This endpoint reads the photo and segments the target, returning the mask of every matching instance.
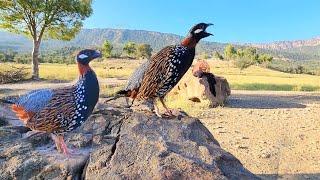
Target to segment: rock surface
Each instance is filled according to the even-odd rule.
[[[67,157],[60,154],[53,148],[53,142],[48,134],[38,134],[24,139],[24,135],[29,129],[19,126],[14,126],[7,122],[1,123],[0,132],[0,179],[240,179],[256,179],[255,175],[246,170],[234,156],[222,149],[212,135],[201,123],[198,119],[187,117],[172,119],[162,119],[152,115],[146,115],[140,112],[133,112],[128,109],[113,107],[109,105],[99,105],[93,115],[87,120],[83,126],[76,131],[68,134],[66,138],[67,144],[75,149],[78,154]]]

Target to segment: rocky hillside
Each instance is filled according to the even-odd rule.
[[[310,46],[308,47],[320,46],[320,36],[311,39],[303,40],[285,41],[279,41],[271,43],[257,44],[246,44],[248,45],[259,48],[264,49],[283,50],[285,50],[295,48],[303,47]]]
[[[68,42],[64,41],[50,40],[43,42],[42,47],[43,50],[53,50],[64,47],[88,47],[101,46],[104,40],[108,40],[112,42],[116,48],[121,46],[128,41],[132,41],[138,43],[146,43],[151,45],[154,50],[158,50],[167,45],[179,43],[182,37],[174,34],[163,33],[150,31],[139,30],[117,29],[110,29],[107,28],[103,29],[84,29],[72,40]],[[30,51],[32,47],[31,41],[23,36],[10,33],[2,31],[0,31],[0,49],[6,49],[10,48],[17,51]],[[199,51],[207,51],[222,50],[226,44],[211,42],[202,42],[199,48]]]
[[[67,134],[67,143],[77,149],[77,154],[66,157],[57,153],[55,149],[50,148],[54,144],[47,134],[24,138],[28,130],[22,126],[12,125],[9,115],[1,119],[0,132],[0,179],[257,179],[257,177],[244,168],[238,159],[221,148],[212,135],[198,119],[187,117],[181,117],[174,119],[162,119],[152,115],[136,112],[102,103],[94,113],[78,131]],[[0,105],[0,110],[5,110]]]

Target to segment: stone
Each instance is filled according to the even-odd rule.
[[[48,134],[36,134],[30,137],[23,137],[29,129],[15,128],[9,123],[0,127],[0,179],[99,179],[257,179],[257,177],[242,166],[239,160],[221,148],[219,144],[208,130],[198,119],[187,116],[171,119],[160,118],[152,114],[146,114],[142,112],[136,112],[109,104],[105,104],[98,109],[79,129],[66,135],[65,138],[68,146],[78,153],[68,156],[58,153],[53,142]]]

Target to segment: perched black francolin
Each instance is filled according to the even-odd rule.
[[[33,131],[51,133],[52,137],[55,142],[58,151],[69,155],[69,151],[64,141],[64,134],[77,128],[90,116],[99,98],[99,84],[95,73],[89,66],[90,61],[96,58],[101,57],[101,53],[97,50],[86,49],[79,52],[76,58],[80,74],[78,82],[72,86],[55,89],[41,89],[32,91],[14,100],[0,100],[2,102],[11,104],[12,111],[16,113],[17,117],[28,127]]]
[[[148,63],[141,65],[138,69],[130,79],[128,85],[125,89],[118,92],[118,93],[131,98],[139,100],[145,100],[150,101],[154,103],[155,113],[160,116],[159,110],[154,101],[157,97],[159,99],[165,109],[168,116],[172,116],[172,112],[168,109],[164,102],[164,98],[169,91],[175,86],[191,66],[193,62],[195,54],[195,48],[198,43],[201,39],[213,34],[206,32],[207,27],[213,24],[199,23],[192,27],[188,34],[182,41],[179,45],[173,45],[165,47],[153,56]]]

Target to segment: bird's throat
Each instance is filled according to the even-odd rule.
[[[195,46],[196,46],[198,42],[195,38],[191,37],[186,37],[186,38],[182,40],[181,45],[189,48],[195,48]]]
[[[87,72],[91,70],[90,66],[88,65],[84,65],[80,63],[78,63],[78,67],[80,75],[82,76],[86,74]]]

